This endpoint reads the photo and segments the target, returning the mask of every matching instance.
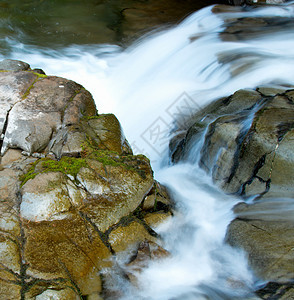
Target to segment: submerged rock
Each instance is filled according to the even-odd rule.
[[[160,241],[160,237],[154,230],[158,220],[157,214],[162,214],[161,221],[170,216],[172,204],[165,190],[153,178],[153,173],[148,159],[142,155],[133,155],[119,122],[113,114],[98,114],[91,94],[77,83],[63,78],[36,73],[28,68],[28,71],[0,72],[1,102],[0,100],[1,131],[0,205],[1,214],[0,223],[0,294],[2,299],[85,299],[99,299],[102,290],[101,271],[114,266],[115,257],[122,251],[127,258],[146,239],[155,243]],[[154,214],[156,221],[152,221],[149,216]]]

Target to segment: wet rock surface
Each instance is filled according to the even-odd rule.
[[[255,90],[242,90],[238,91],[228,98],[218,100],[197,113],[193,119],[194,123],[188,130],[185,136],[172,151],[172,156],[175,162],[190,155],[189,151],[198,140],[205,134],[200,156],[200,166],[212,175],[213,181],[227,193],[239,195],[245,198],[254,197],[293,197],[294,193],[292,186],[294,172],[292,164],[293,158],[292,144],[294,107],[292,101],[294,91],[289,87],[264,87],[260,87]]]
[[[291,282],[294,274],[293,263],[294,256],[293,251],[293,245],[294,223],[292,219],[293,213],[293,200],[284,201],[281,199],[274,201],[267,199],[250,205],[242,203],[235,208],[235,212],[237,217],[230,225],[227,234],[227,242],[233,246],[240,247],[247,252],[249,261],[257,276],[265,280],[274,281],[281,283]]]
[[[199,164],[206,172],[210,173],[215,183],[227,193],[240,197],[244,200],[234,208],[236,219],[232,221],[228,228],[226,240],[230,245],[243,249],[248,255],[249,263],[258,277],[271,282],[256,293],[263,299],[292,299],[293,295],[294,259],[294,225],[293,218],[294,192],[293,188],[294,176],[294,163],[293,141],[294,127],[293,122],[294,116],[293,87],[272,85],[259,87],[255,90],[240,90],[228,97],[214,102],[195,114],[192,125],[185,134],[181,133],[171,144],[172,160],[177,161],[194,158],[193,148],[199,142],[200,151]]]
[[[153,173],[147,158],[142,155],[134,155],[115,116],[111,114],[98,115],[92,96],[80,85],[67,79],[36,73],[28,67],[26,71],[22,70],[0,72],[1,93],[0,112],[2,113],[0,171],[0,295],[2,299],[85,299],[98,299],[103,292],[101,272],[112,268],[116,257],[122,252],[125,259],[144,241],[161,244],[160,236],[155,231],[156,225],[172,215],[172,204],[165,189],[153,179]],[[20,62],[9,61],[17,67]]]
[[[293,283],[284,283],[269,282],[268,284],[257,291],[257,295],[262,299],[269,299],[267,300],[274,299],[280,299],[285,300],[294,298],[294,288]]]
[[[290,34],[292,31],[293,25],[293,18],[286,15],[275,16],[267,15],[269,16],[248,15],[254,6],[255,9],[262,8],[275,4],[276,8],[281,3],[281,9],[283,9],[282,3],[287,1],[278,0],[260,1],[245,1],[233,0],[230,2],[241,2],[242,7],[240,7],[238,3],[237,6],[220,5],[216,5],[212,8],[212,12],[219,15],[219,17],[223,19],[224,23],[222,26],[222,30],[219,32],[219,36],[223,41],[230,42],[245,41],[257,38],[267,37],[283,31],[284,33],[288,32]],[[260,52],[259,54],[249,49],[245,56],[247,61],[243,64],[252,64],[260,59]],[[241,58],[238,53],[226,53],[225,61],[230,62]],[[265,58],[267,54],[263,53],[263,58]],[[242,14],[243,12],[247,12],[247,15]],[[268,58],[271,58],[270,54]]]

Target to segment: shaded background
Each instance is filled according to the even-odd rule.
[[[12,0],[8,1],[0,1],[0,34],[2,52],[5,48],[5,43],[8,39],[17,41],[26,44],[35,45],[52,48],[64,47],[73,44],[103,44],[105,43],[125,45],[129,43],[141,35],[151,30],[154,30],[162,25],[169,26],[178,22],[191,13],[205,6],[217,3],[225,3],[225,0],[215,0],[209,1],[197,0],[33,0],[29,1],[17,0]]]

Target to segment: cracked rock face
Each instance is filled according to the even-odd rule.
[[[1,299],[85,299],[99,299],[101,293],[105,293],[102,287],[101,272],[113,267],[114,257],[122,256],[127,263],[128,257],[144,240],[160,244],[160,238],[154,230],[157,224],[171,216],[171,203],[165,189],[153,180],[153,173],[147,158],[142,155],[134,156],[118,121],[113,114],[98,115],[94,102],[89,92],[75,82],[58,77],[42,75],[29,70],[0,72],[0,86],[1,92],[0,113],[3,112],[0,166],[0,293]]]

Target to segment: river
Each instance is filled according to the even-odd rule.
[[[264,84],[294,84],[294,69],[293,6],[290,2],[284,5],[250,8],[217,9],[213,6],[206,7],[189,16],[179,24],[159,29],[136,40],[126,48],[111,39],[98,38],[74,44],[70,38],[64,43],[53,42],[54,36],[47,33],[48,39],[41,37],[39,45],[34,35],[23,31],[21,26],[15,28],[6,18],[1,25],[2,31],[7,31],[0,57],[18,59],[29,62],[32,68],[42,68],[49,75],[57,75],[77,81],[93,94],[99,113],[113,112],[121,122],[128,140],[136,153],[143,153],[150,158],[156,179],[168,187],[176,203],[178,212],[172,220],[164,224],[157,230],[163,236],[165,248],[173,255],[166,260],[152,263],[139,277],[139,289],[132,288],[120,277],[114,283],[113,288],[123,291],[122,299],[148,299],[157,300],[180,299],[255,299],[254,290],[262,283],[250,270],[244,253],[225,244],[224,240],[227,226],[234,217],[232,207],[241,200],[224,194],[214,186],[209,176],[199,168],[197,150],[201,145],[201,138],[191,150],[190,159],[184,163],[170,164],[168,156],[168,146],[172,129],[185,130],[185,120],[202,107],[217,98],[228,95],[241,88],[251,88]],[[267,18],[272,25],[265,25],[261,22],[250,23],[239,29],[234,20],[245,20],[250,17],[261,21]],[[84,35],[83,30],[75,35]]]

